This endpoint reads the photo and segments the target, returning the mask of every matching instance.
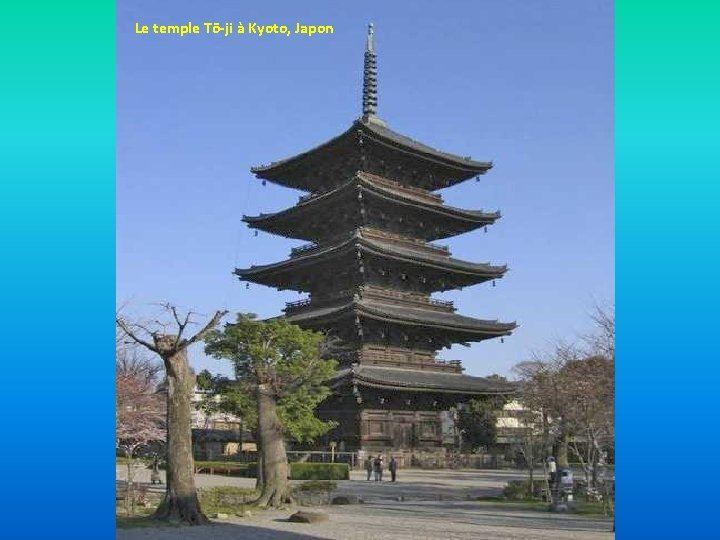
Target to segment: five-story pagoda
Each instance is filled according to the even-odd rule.
[[[377,72],[373,30],[370,24],[364,61],[363,114],[346,132],[313,149],[285,160],[251,169],[258,178],[309,192],[294,206],[281,212],[242,218],[250,227],[283,236],[312,242],[291,252],[289,260],[235,271],[241,280],[308,293],[309,298],[286,305],[286,318],[303,327],[325,331],[343,345],[337,356],[342,366],[333,383],[334,395],[321,405],[321,416],[338,421],[339,426],[329,437],[348,450],[439,450],[443,445],[442,420],[448,409],[469,398],[507,392],[509,387],[493,380],[465,375],[459,361],[443,361],[436,358],[438,351],[455,343],[468,343],[509,335],[516,325],[458,315],[451,302],[431,298],[431,294],[498,279],[506,273],[506,267],[468,262],[451,257],[448,248],[430,242],[494,224],[500,213],[468,210],[447,206],[435,191],[486,173],[493,165],[442,152],[394,132],[377,115]]]

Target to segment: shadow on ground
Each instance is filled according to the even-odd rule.
[[[180,537],[184,540],[304,540],[326,540],[322,537],[242,524],[216,523],[211,525],[191,527],[176,527],[166,526],[117,529],[116,540],[175,540]]]

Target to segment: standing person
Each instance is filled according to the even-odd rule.
[[[397,466],[398,466],[397,462],[394,456],[392,456],[390,461],[389,464],[389,469],[391,476],[391,481],[394,482],[396,481]]]
[[[547,459],[549,475],[549,481],[551,486],[555,486],[554,485],[557,479],[557,465],[554,457],[550,456]]]
[[[157,455],[155,455],[153,461],[152,469],[151,474],[151,484],[162,484],[162,482],[159,471],[159,459]]]
[[[368,456],[365,462],[365,467],[367,474],[367,481],[370,481],[373,470],[373,460],[371,456]]]
[[[373,466],[375,477],[375,482],[381,482],[382,480],[383,466],[383,462],[382,455],[379,453],[373,462]]]

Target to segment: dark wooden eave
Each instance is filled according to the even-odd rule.
[[[495,266],[488,263],[474,263],[446,256],[442,256],[414,247],[364,237],[361,231],[357,231],[346,239],[328,246],[319,246],[305,254],[267,265],[252,266],[245,269],[236,269],[234,273],[242,280],[280,288],[296,290],[309,290],[298,285],[302,278],[301,271],[307,271],[316,276],[322,268],[348,268],[339,261],[348,256],[354,257],[358,250],[362,253],[385,259],[393,263],[401,263],[415,269],[415,274],[419,274],[422,269],[443,273],[461,282],[464,286],[500,278],[507,272],[507,266]],[[434,290],[447,290],[454,287],[439,287]]]
[[[510,382],[505,382],[488,378],[472,376],[464,374],[413,369],[367,366],[361,364],[339,371],[331,381],[331,385],[336,388],[348,385],[354,385],[386,390],[480,395],[510,395],[517,392],[517,385]]]
[[[315,240],[320,236],[312,223],[337,210],[338,206],[351,205],[344,213],[350,214],[359,209],[358,193],[361,197],[367,196],[366,205],[374,200],[397,209],[392,215],[406,215],[414,221],[432,222],[441,225],[438,229],[425,231],[416,227],[416,234],[426,240],[434,240],[466,232],[492,224],[500,217],[500,212],[487,212],[480,210],[467,210],[443,204],[441,198],[427,193],[411,191],[369,174],[359,172],[350,181],[330,191],[311,197],[302,198],[297,205],[279,212],[254,216],[243,216],[243,220],[250,227],[286,237]]]
[[[345,318],[357,317],[361,320],[367,319],[400,326],[425,328],[454,334],[461,341],[475,342],[510,335],[517,326],[517,323],[503,323],[496,320],[486,320],[469,317],[450,312],[444,312],[416,307],[401,306],[365,299],[353,299],[352,301],[327,307],[315,308],[311,305],[306,309],[289,314],[286,319],[301,326],[320,329],[332,325]]]
[[[367,156],[381,149],[388,152],[390,157],[389,161],[405,162],[409,159],[416,163],[418,168],[435,171],[431,179],[423,178],[419,187],[435,190],[443,188],[485,173],[493,166],[491,162],[477,161],[438,150],[394,131],[379,123],[362,118],[355,121],[348,130],[336,137],[314,148],[286,159],[259,166],[252,167],[251,171],[259,178],[271,181],[278,184],[310,192],[319,192],[332,189],[332,185],[328,186],[327,180],[312,174],[322,167],[339,170],[342,163],[349,159],[356,161],[356,170],[368,170],[361,166],[363,151]],[[341,183],[346,179],[335,179],[335,185]]]

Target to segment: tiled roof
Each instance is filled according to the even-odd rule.
[[[424,391],[458,393],[498,394],[510,394],[516,392],[517,384],[487,378],[472,376],[458,373],[440,372],[425,370],[369,366],[361,364],[339,371],[334,379],[334,385],[339,386],[346,382],[372,387],[398,389],[406,389],[414,391]]]
[[[500,278],[507,270],[507,266],[495,266],[488,263],[474,263],[450,257],[446,257],[427,251],[399,245],[393,242],[379,240],[375,238],[371,239],[363,237],[361,233],[357,232],[345,240],[325,247],[320,247],[305,254],[272,264],[252,266],[246,269],[236,269],[235,273],[242,279],[270,271],[281,271],[297,268],[306,264],[310,264],[358,246],[376,254],[446,270],[482,275],[486,276],[491,279]]]
[[[287,173],[285,167],[299,165],[309,158],[320,158],[331,154],[339,145],[344,145],[347,153],[347,144],[357,145],[358,134],[386,147],[406,155],[411,154],[418,159],[432,165],[446,168],[450,174],[456,178],[453,183],[487,172],[492,166],[491,162],[473,160],[468,157],[463,157],[438,150],[394,131],[383,125],[362,118],[355,121],[350,128],[341,134],[311,149],[291,157],[264,165],[252,167],[251,172],[255,173],[258,177],[280,182],[281,184],[294,186],[300,189],[313,190],[312,185],[306,185],[305,181],[299,182]],[[446,186],[448,184],[438,184],[434,189]]]
[[[460,332],[477,333],[485,333],[498,336],[510,334],[516,327],[516,323],[502,323],[495,320],[486,320],[469,317],[450,312],[396,305],[364,299],[360,299],[338,305],[304,310],[288,315],[287,319],[291,322],[300,324],[329,317],[337,318],[355,313],[361,316],[402,324],[429,326],[437,328],[445,328]]]
[[[333,199],[358,185],[366,191],[381,197],[404,204],[414,206],[433,213],[453,218],[484,224],[491,224],[500,217],[499,212],[488,212],[481,210],[469,210],[426,200],[419,197],[414,197],[399,188],[395,189],[386,185],[381,185],[373,181],[370,176],[361,172],[348,182],[332,190],[304,200],[292,207],[275,213],[261,214],[257,216],[243,216],[243,221],[251,224],[299,215],[306,211],[314,211],[324,203]]]

